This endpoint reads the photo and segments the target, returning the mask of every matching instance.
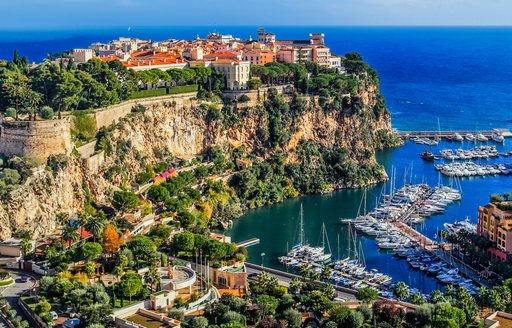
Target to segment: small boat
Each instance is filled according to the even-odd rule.
[[[466,140],[467,140],[471,142],[473,142],[477,139],[476,138],[473,134],[469,133],[465,135]]]
[[[504,138],[503,135],[500,134],[496,132],[492,134],[491,137],[492,140],[498,143],[502,143],[504,142]]]
[[[432,152],[425,150],[420,156],[423,160],[428,161],[433,161],[435,160],[435,156]]]
[[[481,142],[487,142],[488,140],[489,139],[482,134],[483,133],[479,133],[476,135],[476,139]]]
[[[465,139],[458,133],[455,133],[453,137],[453,141],[460,142],[461,142]]]

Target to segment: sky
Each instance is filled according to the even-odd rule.
[[[512,0],[259,0],[255,1],[241,0],[105,0],[2,0],[0,6],[1,10],[0,29],[44,29],[78,27],[167,26],[204,25],[216,26],[237,25],[512,25]]]

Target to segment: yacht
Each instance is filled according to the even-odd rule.
[[[482,134],[483,133],[479,133],[476,135],[476,139],[481,142],[487,142],[488,140],[489,139]]]
[[[461,142],[465,139],[458,133],[455,133],[453,137],[453,141],[460,142]]]
[[[471,142],[473,142],[477,139],[476,138],[473,134],[469,133],[465,135],[466,140],[467,140]]]
[[[496,132],[495,132],[491,135],[491,139],[496,142],[498,143],[502,143],[504,142],[504,138],[503,135],[500,134]]]
[[[424,151],[420,156],[423,160],[428,161],[434,161],[435,159],[435,157],[433,153],[429,151]]]

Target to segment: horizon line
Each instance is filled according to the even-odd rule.
[[[309,24],[299,25],[277,24],[243,24],[225,24],[227,25],[209,24],[183,25],[112,25],[82,26],[77,26],[63,25],[42,27],[32,26],[6,27],[0,26],[0,31],[25,31],[29,32],[46,31],[69,29],[74,30],[95,29],[99,29],[152,28],[179,28],[210,27],[214,28],[223,27],[229,28],[244,27],[261,27],[265,28],[280,27],[298,28],[305,27],[349,27],[387,28],[512,28],[512,24],[508,25],[478,25],[456,24],[438,24],[434,25],[406,24],[401,25],[399,24]]]

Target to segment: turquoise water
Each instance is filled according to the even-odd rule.
[[[251,262],[259,264],[263,261],[264,265],[285,270],[277,261],[277,257],[285,254],[287,245],[292,246],[298,239],[298,220],[301,203],[304,208],[304,220],[306,235],[309,242],[315,245],[321,243],[321,226],[325,222],[332,251],[336,258],[338,253],[338,234],[340,242],[340,258],[347,256],[347,227],[338,224],[339,218],[356,217],[363,194],[363,190],[342,190],[329,194],[308,196],[286,201],[280,204],[252,210],[235,222],[233,228],[228,232],[236,242],[255,237],[260,238],[261,243],[248,249]],[[431,238],[435,236],[437,230],[442,229],[445,222],[452,222],[469,217],[472,222],[476,222],[478,205],[487,203],[490,194],[512,190],[511,180],[512,176],[498,176],[494,177],[479,177],[459,180],[463,196],[461,201],[449,206],[443,214],[427,218],[417,229]],[[396,171],[396,186],[403,185],[405,171],[405,180],[409,183],[427,183],[434,186],[440,182],[449,186],[453,181],[440,175],[434,169],[433,164],[420,159],[418,154],[427,148],[408,141],[404,146],[395,149],[385,150],[378,153],[378,161],[385,166],[387,172],[390,176],[393,167]],[[435,279],[427,276],[420,271],[412,270],[405,261],[393,257],[392,253],[379,251],[374,240],[370,237],[358,236],[362,243],[368,268],[377,268],[382,272],[392,276],[394,281],[404,281],[409,285],[427,292],[440,287]],[[368,209],[372,209],[384,186],[389,190],[391,186],[387,183],[370,187],[367,192]],[[461,144],[443,141],[438,145],[430,148],[436,153],[445,148],[455,148]],[[488,163],[512,163],[512,159],[506,158],[481,161]],[[511,145],[498,146],[499,151],[512,149]],[[461,148],[471,148],[475,145],[463,144]],[[265,253],[263,259],[260,253]]]

